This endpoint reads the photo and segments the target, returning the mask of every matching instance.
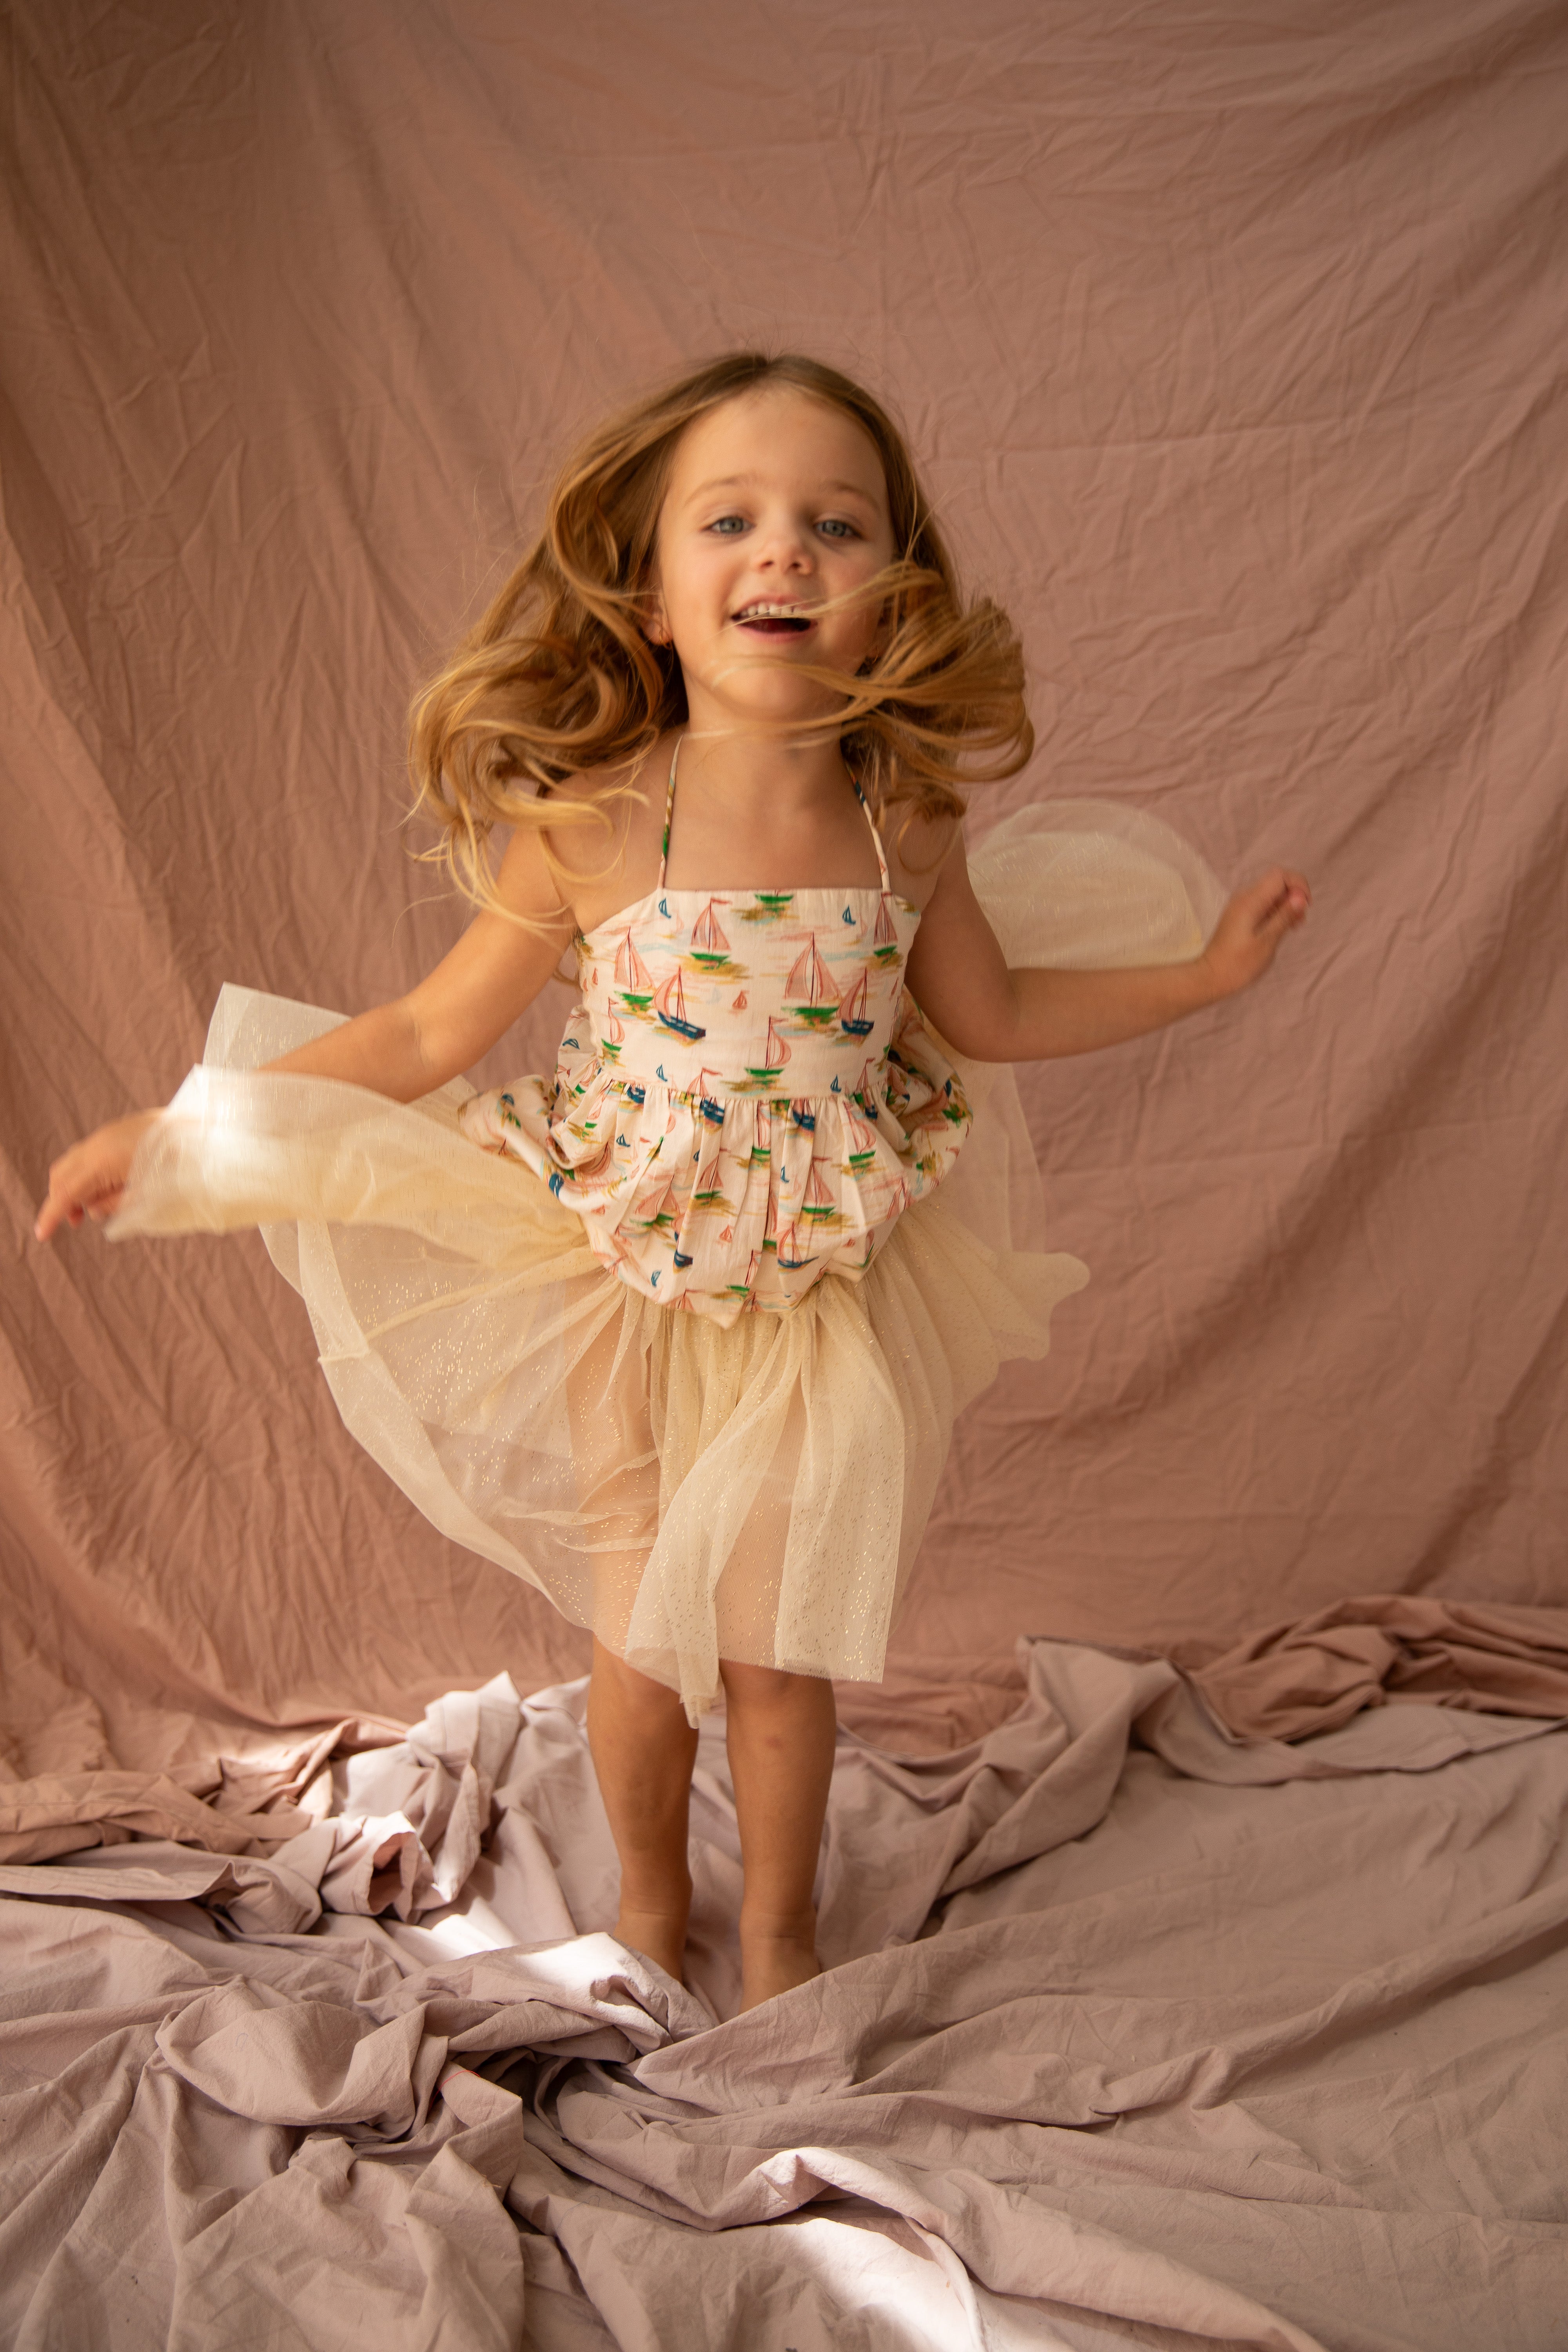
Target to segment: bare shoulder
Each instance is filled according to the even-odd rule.
[[[531,896],[548,887],[556,904],[567,904],[581,928],[589,929],[608,910],[636,895],[626,882],[650,861],[657,871],[662,801],[656,810],[647,780],[656,771],[660,745],[640,761],[572,774],[541,790],[536,800],[540,823],[514,827],[504,866]]]
[[[878,818],[891,876],[901,896],[922,909],[929,904],[944,873],[956,857],[963,861],[962,821],[954,817],[932,814],[910,800],[892,800]]]
[[[570,875],[595,872],[610,856],[634,849],[641,830],[658,831],[647,781],[657,761],[658,746],[640,761],[575,773],[541,791],[539,801],[550,850]]]

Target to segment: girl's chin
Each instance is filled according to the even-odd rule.
[[[841,698],[814,680],[795,676],[784,664],[754,667],[743,662],[719,667],[699,681],[689,679],[689,685],[699,683],[704,698],[717,704],[727,717],[777,723],[781,721],[806,722],[829,717],[841,706]]]
[[[740,695],[710,688],[704,698],[707,722],[726,728],[775,733],[779,730],[831,723],[841,705],[838,698],[824,696],[819,688],[812,694],[781,695]],[[700,724],[694,712],[693,725]]]

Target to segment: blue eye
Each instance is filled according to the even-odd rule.
[[[721,535],[732,535],[745,528],[744,518],[732,514],[718,518],[708,526],[709,530]]]
[[[849,538],[859,536],[853,526],[841,519],[830,518],[823,520],[817,527],[825,533]]]

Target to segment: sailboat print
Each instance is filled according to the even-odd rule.
[[[778,1031],[773,1016],[769,1013],[763,1058],[762,1066],[748,1066],[747,1076],[754,1080],[766,1081],[776,1077],[791,1057],[790,1048]]]
[[[721,1145],[710,1167],[705,1179],[692,1193],[691,1206],[693,1210],[720,1208],[728,1211],[731,1206],[725,1186],[725,1160],[735,1157]]]
[[[580,1184],[596,1183],[608,1175],[614,1164],[615,1148],[613,1139],[569,1171],[571,1179]]]
[[[876,1137],[872,1129],[847,1102],[840,1110],[847,1148],[846,1158],[847,1169],[857,1174],[875,1163],[878,1156]]]
[[[608,1015],[605,1030],[601,1041],[601,1052],[604,1058],[612,1063],[617,1059],[625,1041],[625,1028],[618,1016],[612,1013]]]
[[[730,1283],[724,1286],[727,1295],[750,1299],[762,1260],[762,1253],[754,1250],[750,1256],[745,1276],[742,1281]]]
[[[671,1205],[673,1186],[665,1191],[654,1213],[635,1220],[644,1232],[669,1233],[675,1226],[675,1213]]]
[[[842,1001],[839,1011],[839,1024],[847,1035],[858,1037],[867,1035],[874,1025],[872,1019],[867,1016],[868,974],[863,971]]]
[[[873,934],[873,950],[876,961],[885,965],[899,959],[900,952],[897,931],[890,914],[889,896],[885,891],[881,896]]]
[[[690,1021],[688,1017],[681,974],[678,968],[658,989],[653,997],[654,1009],[661,1025],[691,1041],[700,1040],[707,1034],[705,1028]]]
[[[698,1074],[697,1087],[701,1116],[710,1123],[722,1127],[725,1117],[724,1104],[712,1090],[718,1081],[720,1073],[705,1066]]]
[[[694,960],[704,966],[721,966],[728,959],[730,943],[716,918],[715,907],[727,902],[710,898],[693,928],[690,951]]]
[[[817,1220],[837,1216],[837,1204],[824,1175],[820,1162],[814,1159],[810,1168],[801,1213],[805,1219]]]
[[[792,1223],[778,1233],[775,1248],[776,1262],[781,1269],[791,1271],[801,1269],[816,1262],[811,1251],[801,1252],[798,1224]]]
[[[615,981],[616,989],[627,1008],[635,1013],[645,1013],[655,994],[652,976],[637,950],[629,927],[624,935],[615,961]]]
[[[786,983],[784,1005],[808,1027],[818,1031],[831,1022],[835,1006],[838,1003],[840,992],[817,950],[815,933],[809,934],[807,944],[792,967]]]

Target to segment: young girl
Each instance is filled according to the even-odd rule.
[[[1016,1099],[974,1066],[1077,1053],[1135,1036],[1248,986],[1308,907],[1302,879],[1278,868],[1228,903],[1203,944],[1203,870],[1163,828],[1076,816],[999,827],[970,877],[960,826],[966,779],[1015,773],[1032,750],[1016,635],[994,604],[964,602],[898,430],[868,394],[815,362],[737,354],[691,375],[595,434],[561,475],[542,534],[458,657],[416,704],[413,755],[425,798],[480,910],[451,954],[405,998],[349,1021],[226,989],[206,1055],[169,1108],[107,1126],[56,1161],[37,1233],[117,1212],[116,1234],[258,1224],[310,1306],[326,1371],[347,1423],[441,1529],[535,1583],[595,1638],[588,1737],[623,1872],[617,1936],[679,1978],[689,1902],[686,1815],[699,1714],[722,1694],[744,1865],[741,1937],[747,2007],[816,1973],[813,1890],[835,1741],[831,1675],[875,1679],[958,1411],[1012,1358],[1044,1354],[1051,1307],[1088,1278],[1076,1260],[1020,1246]],[[479,1096],[458,1081],[542,991],[566,955],[579,991],[553,1073]],[[498,872],[487,854],[496,826],[512,829]]]

